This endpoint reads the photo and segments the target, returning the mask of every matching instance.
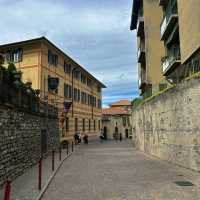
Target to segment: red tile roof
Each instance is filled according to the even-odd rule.
[[[110,108],[106,108],[102,110],[102,114],[105,115],[125,115],[129,114],[128,111],[122,108],[117,108],[114,107]]]
[[[131,106],[131,102],[128,100],[120,100],[120,101],[110,104],[110,106]]]

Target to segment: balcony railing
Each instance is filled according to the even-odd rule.
[[[141,63],[143,63],[145,60],[145,46],[144,42],[141,42],[139,46],[137,54],[138,58],[138,62]]]
[[[168,75],[174,68],[175,67],[181,63],[180,58],[181,60],[180,49],[179,47],[173,47],[169,50],[168,55],[168,56],[162,58],[161,60],[162,70],[164,75]]]
[[[178,18],[177,1],[178,0],[169,0],[168,4],[165,11],[165,15],[161,23],[160,28],[161,35],[161,39],[164,39],[169,31],[169,30],[176,22]]]

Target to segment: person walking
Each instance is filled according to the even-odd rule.
[[[122,140],[122,134],[121,132],[119,137],[120,143]]]

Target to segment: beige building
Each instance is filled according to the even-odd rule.
[[[164,43],[165,51],[165,56],[162,60],[162,65],[161,63],[163,73],[167,78],[169,80],[176,83],[180,81],[193,73],[200,71],[200,33],[200,24],[199,20],[200,14],[200,0],[159,0],[158,2],[163,13],[163,19],[161,23],[161,39]]]
[[[46,38],[42,37],[26,41],[18,42],[10,44],[0,45],[0,53],[5,56],[5,65],[11,62],[15,64],[18,70],[22,71],[22,81],[27,82],[31,82],[34,89],[38,89],[40,92],[40,98],[48,103],[53,104],[59,108],[60,122],[60,135],[61,142],[72,140],[75,132],[85,133],[89,135],[89,137],[94,137],[100,132],[101,126],[101,118],[102,110],[101,106],[102,102],[102,90],[105,86],[81,66]],[[53,91],[49,84],[53,77],[58,81],[58,89]],[[65,113],[64,104],[69,101],[72,105],[68,113]]]
[[[130,30],[136,30],[137,39],[138,47],[138,51],[137,55],[138,57],[139,87],[142,96],[150,96],[154,90],[158,90],[162,86],[161,84],[164,78],[162,74],[161,68],[160,64],[161,58],[164,54],[164,48],[163,43],[160,39],[160,25],[162,18],[162,10],[158,6],[158,0],[133,0],[132,16],[131,21],[131,25]]]
[[[105,137],[105,138],[109,139],[113,139],[114,132],[119,134],[121,133],[123,138],[128,138],[132,136],[132,131],[130,123],[131,119],[131,102],[127,100],[122,100],[120,101],[119,101],[110,105],[110,108],[107,108],[103,109],[102,116],[102,130]]]

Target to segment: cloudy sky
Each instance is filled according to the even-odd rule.
[[[55,0],[0,0],[0,12],[2,17],[0,23],[1,30],[0,39],[0,44],[11,42],[29,39],[36,37],[45,36],[58,46],[95,76],[107,86],[103,93],[103,102],[104,106],[120,99],[132,99],[138,95],[137,86],[137,67],[135,33],[129,30],[131,15],[132,0]]]

